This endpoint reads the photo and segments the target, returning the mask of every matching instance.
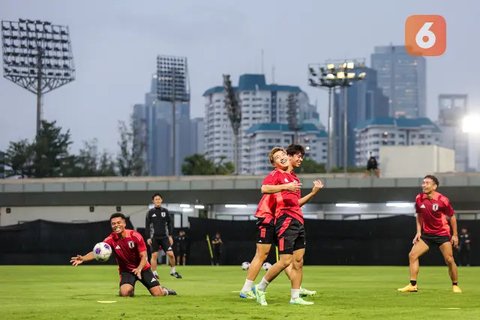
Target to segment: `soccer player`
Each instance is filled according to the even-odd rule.
[[[181,265],[185,266],[186,265],[187,255],[188,243],[188,239],[184,230],[180,230],[178,235],[175,240],[176,250],[176,261],[177,265]]]
[[[140,233],[134,230],[126,229],[126,217],[121,213],[113,213],[110,218],[112,233],[102,241],[110,245],[115,255],[119,267],[120,283],[119,295],[125,297],[130,297],[134,296],[135,281],[139,280],[149,291],[152,296],[176,295],[175,291],[162,287],[151,271],[150,266],[147,260],[147,254],[146,245]],[[88,261],[94,260],[94,255],[92,251],[84,255],[78,255],[70,260],[73,266],[77,266]]]
[[[270,181],[262,186],[262,193],[274,193],[276,206],[275,215],[275,229],[280,258],[267,272],[259,284],[254,287],[257,301],[263,306],[267,305],[265,294],[266,289],[270,282],[274,280],[281,272],[291,264],[292,269],[289,275],[291,283],[291,295],[290,304],[310,305],[314,302],[303,300],[300,296],[300,289],[302,278],[303,257],[305,252],[305,233],[303,215],[300,206],[304,204],[309,200],[323,187],[323,183],[319,180],[315,180],[313,189],[307,196],[300,198],[300,188],[295,191],[291,191],[287,186],[291,183],[300,185],[300,181],[293,171],[285,171],[276,166],[276,170],[271,173]],[[288,160],[292,167],[299,167],[303,161],[304,151],[303,147],[296,145],[292,145],[287,148]],[[285,154],[279,154],[280,162],[285,164]]]
[[[146,217],[145,230],[147,242],[151,247],[151,261],[150,261],[154,275],[158,278],[157,268],[158,262],[158,253],[160,246],[167,256],[170,267],[170,275],[181,280],[182,276],[176,271],[175,264],[175,256],[172,249],[173,241],[172,234],[173,236],[173,222],[170,217],[169,211],[165,208],[161,207],[163,200],[162,196],[158,193],[156,193],[152,196],[152,200],[154,207],[147,212]]]
[[[415,206],[416,212],[416,233],[412,241],[413,246],[409,254],[410,283],[406,286],[397,290],[401,292],[417,292],[417,278],[419,271],[419,258],[429,250],[430,246],[438,246],[447,265],[452,284],[452,289],[454,293],[460,293],[462,292],[458,284],[458,275],[457,266],[453,257],[453,248],[458,246],[457,222],[454,214],[454,210],[451,205],[448,198],[436,191],[439,185],[438,179],[432,175],[426,175],[423,180],[422,185],[422,192],[416,196]],[[450,233],[450,226],[453,234]]]
[[[262,197],[258,205],[255,215],[257,219],[256,253],[250,264],[245,282],[240,293],[240,298],[255,299],[255,294],[252,290],[255,280],[260,270],[270,251],[272,244],[275,243],[275,227],[274,223],[275,217],[275,195],[265,193]],[[275,168],[265,179],[263,184],[268,184],[273,172],[278,168],[282,170],[294,170],[289,161],[285,161],[284,154],[287,152],[281,147],[274,147],[269,154],[269,159],[271,163]],[[301,184],[296,182],[292,182],[284,185],[284,188],[293,192],[300,190]],[[316,291],[309,290],[305,288],[300,287],[300,296],[312,296],[316,294]],[[292,264],[285,269],[286,276],[290,279],[290,275],[292,268]]]

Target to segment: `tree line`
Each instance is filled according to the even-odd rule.
[[[132,121],[128,127],[123,121],[119,122],[119,128],[120,138],[118,144],[119,150],[115,157],[106,151],[99,151],[97,138],[84,144],[77,154],[71,154],[69,149],[73,142],[70,130],[64,131],[57,125],[56,121],[50,122],[43,120],[38,134],[32,142],[26,139],[10,143],[4,155],[4,171],[5,177],[34,178],[61,177],[124,176],[147,176],[148,172],[144,157],[145,144],[136,140],[135,128]],[[223,162],[223,158],[218,164],[197,153],[185,158],[182,167],[182,174],[187,175],[225,175],[234,173],[234,166],[232,162]]]

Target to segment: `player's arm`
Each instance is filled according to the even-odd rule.
[[[139,278],[137,279],[141,279],[141,273],[147,262],[147,251],[145,250],[140,252],[139,251],[140,261],[140,262],[137,268],[133,269],[132,272]]]
[[[94,260],[94,256],[93,251],[92,251],[88,253],[82,256],[83,255],[78,255],[74,257],[71,257],[70,263],[74,266],[77,266],[83,263],[83,262],[87,262],[93,260]]]
[[[266,193],[268,194],[275,193],[283,191],[292,191],[294,192],[299,190],[302,184],[295,181],[293,181],[293,182],[285,184],[272,185],[268,185],[266,184],[262,185],[261,190],[262,193]]]
[[[299,200],[299,205],[302,206],[306,203],[318,193],[318,191],[324,187],[323,182],[320,180],[318,179],[314,181],[313,182],[314,185],[311,192],[300,199]]]
[[[452,215],[450,218],[450,225],[452,230],[452,234],[451,241],[452,245],[456,248],[458,247],[458,238],[457,223],[455,215]]]
[[[147,244],[150,245],[152,244],[152,236],[150,227],[151,225],[150,211],[148,211],[146,215],[145,224],[145,237],[147,240]]]
[[[174,241],[173,240],[173,236],[172,238],[173,232],[173,218],[172,220],[169,212],[166,208],[166,215],[165,217],[167,226],[169,242],[171,246],[172,245]]]

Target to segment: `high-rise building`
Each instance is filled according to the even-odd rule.
[[[175,159],[177,172],[174,172],[172,163],[173,159],[172,134],[172,102],[158,100],[157,90],[159,86],[157,73],[152,76],[150,91],[145,96],[145,104],[135,104],[132,117],[136,128],[135,136],[136,142],[144,144],[144,158],[148,168],[147,173],[152,176],[167,176],[180,174],[181,166],[185,157],[189,156],[196,152],[195,141],[191,139],[190,107],[189,102],[175,102],[176,123],[175,128],[176,134],[175,145],[176,155]]]
[[[341,89],[337,89],[334,95],[334,128],[336,144],[335,150],[336,154],[334,158],[338,162],[333,164],[334,167],[343,167],[345,137],[347,143],[347,167],[355,166],[355,143],[356,137],[354,131],[358,124],[375,118],[388,117],[389,109],[388,99],[377,85],[377,71],[371,68],[365,67],[360,70],[366,73],[365,80],[353,82],[351,86]],[[347,106],[346,110],[347,124],[347,135],[345,136],[345,102]],[[345,101],[345,90],[347,96]]]
[[[424,57],[418,56],[411,56],[406,51],[405,46],[391,46],[378,46],[374,48],[374,52],[371,56],[371,65],[377,72],[378,85],[389,99],[389,116],[394,117],[400,117],[417,118],[426,116],[426,61]]]
[[[455,170],[458,172],[464,172],[469,170],[469,154],[468,133],[462,132],[462,120],[467,115],[468,109],[468,95],[464,94],[442,94],[438,96],[439,115],[438,124],[442,131],[442,137],[440,141],[440,145],[447,148],[455,150]]]
[[[318,123],[318,113],[314,112],[314,107],[309,104],[307,94],[295,86],[267,84],[263,74],[245,74],[240,76],[238,86],[233,88],[236,94],[238,102],[241,108],[241,121],[238,147],[240,163],[237,173],[248,174],[252,173],[251,163],[250,142],[251,138],[247,132],[253,126],[258,124],[271,123],[288,124],[287,103],[289,96],[293,94],[298,105],[298,120],[302,123]],[[234,137],[232,128],[225,105],[225,90],[223,86],[218,86],[206,90],[204,94],[205,100],[205,156],[215,162],[225,159],[234,163]]]
[[[441,131],[437,125],[427,118],[397,118],[387,117],[385,118],[377,118],[369,120],[361,124],[355,129],[356,137],[356,146],[355,150],[356,158],[356,166],[365,166],[370,155],[374,156],[381,162],[379,158],[381,146],[393,146],[397,145],[401,146],[420,145],[439,145]],[[423,161],[421,158],[419,161]]]

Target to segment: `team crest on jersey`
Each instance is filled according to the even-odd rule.
[[[439,206],[437,205],[439,204],[435,203],[432,205],[432,209],[434,212],[438,211]]]
[[[287,184],[289,182],[287,178],[284,179],[284,180]]]
[[[165,212],[161,212],[161,216],[164,217],[166,216],[166,213]]]
[[[135,246],[134,242],[132,241],[128,241],[128,244],[129,248],[133,249]]]

